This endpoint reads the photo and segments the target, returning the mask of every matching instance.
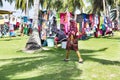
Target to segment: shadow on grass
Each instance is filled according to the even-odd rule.
[[[36,76],[29,75],[29,77],[27,73],[27,76],[18,78],[16,79],[11,79],[14,80],[69,80],[73,79],[77,77],[80,77],[82,73],[82,70],[78,69],[76,65],[75,61],[64,62],[63,60],[65,56],[65,51],[67,50],[59,48],[55,49],[56,48],[52,48],[49,50],[44,50],[36,53],[40,55],[38,55],[33,57],[22,57],[16,58],[4,59],[0,59],[0,62],[7,62],[12,61],[9,63],[5,64],[1,66],[0,67],[0,80],[8,80],[12,77],[16,76],[16,74],[20,74],[25,73],[32,70],[37,69],[37,70],[39,74],[34,75]],[[95,50],[79,50],[81,51],[83,59],[86,61],[91,61],[100,63],[104,65],[116,65],[120,66],[120,62],[118,61],[114,61],[102,59],[94,58],[97,54],[85,55],[82,54],[86,53],[93,53],[99,51],[104,51],[108,48],[101,48],[103,49]],[[71,54],[75,52],[72,51],[70,55],[71,58],[76,58],[77,61],[77,59],[76,54]],[[30,54],[33,55],[35,54]],[[75,80],[77,80],[76,78]],[[78,80],[80,80],[79,78]]]
[[[102,48],[98,50],[92,50],[84,49],[80,49],[80,52],[84,60],[87,61],[87,60],[96,62],[106,65],[116,65],[120,66],[120,62],[118,61],[107,60],[105,59],[94,58],[94,56],[97,56],[96,52],[100,52],[105,51],[109,48]],[[53,52],[58,53],[54,55],[61,57],[65,57],[66,53],[65,55],[66,50],[61,48],[57,48],[57,49],[52,48],[52,49],[45,51],[43,51],[43,53],[46,52],[51,52],[51,53]],[[77,61],[77,59],[76,54],[71,54],[76,52],[73,51],[72,50],[70,55],[73,59],[73,60]],[[86,53],[90,53],[88,54],[86,56]],[[94,53],[95,53],[95,54],[94,55]],[[74,59],[74,58],[75,58],[76,59]]]
[[[88,61],[97,62],[104,65],[115,65],[120,66],[120,61],[115,61],[103,59],[97,58],[95,58],[93,57],[97,55],[82,55],[82,56],[84,60],[84,61]]]
[[[113,40],[111,39],[116,40],[120,40],[120,36],[115,37],[117,36],[111,36],[108,35],[104,36],[100,36],[96,38],[94,37],[90,37],[90,39],[110,39]]]
[[[107,39],[111,39],[120,40],[120,37],[108,36],[102,38]]]
[[[101,48],[103,49],[95,50],[90,50],[86,49],[88,50],[84,49],[80,49],[80,52],[83,53],[92,53],[104,51],[108,49],[109,48]]]
[[[82,53],[82,56],[85,61],[92,61],[97,62],[104,65],[116,65],[120,66],[120,62],[119,61],[115,61],[103,59],[96,58],[93,56],[97,56],[97,54],[91,54],[92,53],[104,51],[108,49],[109,48],[101,48],[103,49],[95,50],[85,50],[83,49],[79,51]],[[86,54],[87,53],[88,53],[90,54]]]
[[[18,38],[12,37],[13,38],[8,37],[10,38],[5,38],[0,40],[1,41],[10,41],[17,40],[21,40],[21,38],[17,37]]]
[[[71,68],[62,69],[59,73],[59,71],[54,72],[56,73],[47,73],[43,75],[34,77],[27,78],[21,79],[17,79],[20,80],[71,80],[71,78],[69,77],[75,76],[73,77],[78,77],[78,74],[80,76],[82,72],[81,70],[76,69],[76,67],[73,67]],[[83,79],[79,79],[77,80],[82,80]],[[16,78],[15,80],[17,80]],[[78,79],[74,79],[76,80]]]
[[[77,68],[75,63],[73,62],[72,62],[69,63],[69,61],[67,65],[66,62],[62,61],[64,54],[60,52],[64,52],[66,50],[60,49],[52,49],[48,51],[45,51],[39,52],[39,57],[38,55],[33,57],[22,57],[16,58],[4,59],[0,59],[0,62],[5,62],[8,64],[5,64],[1,66],[0,67],[0,80],[10,80],[11,78],[12,77],[17,76],[15,75],[21,73],[19,74],[25,73],[29,71],[31,71],[35,69],[39,70],[38,71],[38,72],[42,72],[42,73],[36,76],[36,75],[32,77],[32,75],[30,75],[24,78],[25,77],[14,79],[11,80],[18,80],[16,79],[21,80],[52,80],[50,79],[55,80],[70,80],[72,76],[73,77],[77,77],[81,75],[82,74],[82,70],[80,70]],[[57,56],[61,53],[63,55],[59,56]],[[8,62],[10,61],[10,63],[7,63]],[[44,71],[43,69],[44,67]]]
[[[113,38],[109,37],[111,38],[107,38],[107,39],[111,39],[120,40],[120,38],[117,37]]]
[[[109,39],[120,40],[120,36],[116,35],[118,36],[114,35],[112,36],[108,35],[104,35],[106,36],[102,36],[98,37],[98,39],[101,38],[105,39]]]

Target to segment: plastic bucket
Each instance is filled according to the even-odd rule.
[[[61,41],[61,48],[66,49],[66,47],[67,41],[63,41],[62,43]]]
[[[47,41],[48,47],[54,47],[54,38],[47,38]]]

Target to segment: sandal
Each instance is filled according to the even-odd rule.
[[[79,63],[83,63],[83,60],[79,60]]]
[[[64,61],[69,61],[71,59],[64,59]]]
[[[79,63],[83,63],[83,61],[79,61]]]

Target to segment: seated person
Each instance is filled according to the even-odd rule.
[[[64,31],[60,30],[57,30],[56,35],[54,39],[55,47],[57,48],[58,47],[57,44],[63,42],[61,41],[66,41],[67,39],[65,34]]]

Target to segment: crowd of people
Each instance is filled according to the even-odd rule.
[[[24,17],[17,19],[14,17],[13,16],[9,22],[4,22],[4,24],[1,24],[0,27],[0,37],[13,37],[17,36],[30,35],[32,32],[32,19],[28,19],[27,23],[26,21],[25,23]]]

